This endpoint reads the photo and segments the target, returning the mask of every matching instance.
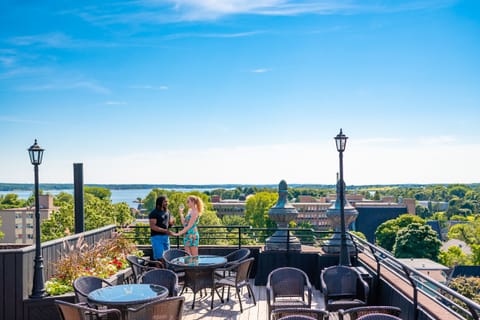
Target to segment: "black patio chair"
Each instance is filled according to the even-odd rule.
[[[403,320],[399,317],[388,314],[380,313],[371,313],[373,314],[368,314],[360,317],[356,320]]]
[[[138,283],[138,282],[140,278],[145,272],[156,269],[158,268],[155,261],[150,261],[138,256],[132,255],[128,255],[126,258],[132,270],[134,283]]]
[[[140,279],[140,283],[151,284],[155,284],[160,285],[166,287],[169,291],[169,297],[178,296],[178,277],[176,273],[171,270],[167,269],[157,269],[155,270],[151,270],[143,274],[143,275]]]
[[[144,304],[139,307],[135,308],[128,308],[128,320],[146,320],[150,319],[173,320],[181,320],[183,315],[183,306],[185,298],[181,296],[176,297],[171,297],[163,299],[157,300]]]
[[[226,272],[229,268],[237,263],[247,259],[250,254],[250,250],[247,248],[240,248],[224,256],[227,260],[227,262],[223,267],[215,269],[215,275],[220,277],[224,277],[227,276]],[[228,275],[233,276],[231,272],[233,271],[229,270],[230,274]]]
[[[236,277],[227,277],[215,280],[214,284],[215,290],[221,287],[235,288],[237,296],[239,301],[240,307],[240,311],[243,312],[243,310],[240,293],[241,288],[247,287],[248,292],[248,296],[253,299],[254,306],[256,302],[254,294],[250,284],[250,275],[254,259],[255,258],[249,258],[234,265],[232,265],[230,270],[226,272],[233,271]],[[222,294],[221,299],[223,304],[223,295],[224,291],[222,289]],[[213,297],[214,293],[212,291],[212,305],[213,303]]]
[[[289,319],[301,319],[296,317],[297,316],[306,317],[310,317],[307,319],[324,320],[329,320],[329,312],[325,310],[305,308],[279,308],[272,311],[272,320]]]
[[[112,284],[105,280],[101,278],[93,276],[82,276],[74,280],[73,285],[74,290],[77,302],[79,303],[88,304],[88,300],[87,297],[89,293],[97,289],[108,286],[111,286]]]
[[[184,279],[185,275],[184,268],[179,267],[174,265],[169,262],[173,260],[173,259],[186,256],[190,256],[191,255],[187,252],[183,250],[179,249],[171,249],[164,251],[163,256],[164,261],[167,269],[174,271],[177,275],[180,283],[182,283]]]
[[[399,317],[401,313],[401,309],[397,307],[389,306],[364,306],[362,307],[358,307],[352,308],[345,310],[342,309],[338,310],[338,314],[339,320],[344,320],[347,315],[349,320],[355,320],[364,315],[374,313],[379,313],[388,314]]]
[[[121,320],[121,312],[117,309],[96,309],[88,307],[83,304],[74,304],[64,301],[58,300],[54,300],[55,304],[60,314],[62,320],[79,320],[92,319],[115,320]]]
[[[312,292],[312,287],[308,277],[305,272],[297,268],[291,267],[283,267],[272,270],[268,276],[266,288],[268,312],[270,319],[273,310],[281,308],[311,308]]]
[[[347,309],[356,307],[365,306],[367,302],[369,287],[367,283],[356,269],[351,267],[337,265],[339,266],[331,266],[321,271],[321,284],[325,302],[326,309],[329,311],[337,311],[341,309]]]

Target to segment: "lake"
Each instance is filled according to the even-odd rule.
[[[112,203],[126,202],[130,207],[134,208],[138,208],[138,203],[133,202],[139,197],[143,199],[147,196],[152,189],[110,189],[111,193],[111,197]],[[18,190],[14,191],[0,191],[0,195],[11,194],[17,194],[20,199],[27,199],[31,194],[32,196],[33,191]],[[65,192],[73,195],[73,189],[66,189],[62,190],[43,190],[44,193],[48,193],[53,195],[57,195],[61,192]],[[199,191],[201,192],[211,190],[213,189],[209,188],[187,189],[185,188],[179,188],[175,189],[170,190],[182,191],[180,192]]]

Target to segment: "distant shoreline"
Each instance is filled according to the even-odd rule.
[[[153,188],[166,189],[234,189],[238,187],[278,188],[278,184],[202,184],[198,185],[192,184],[85,184],[85,186],[92,187],[100,187],[114,190],[137,189],[155,189]],[[386,187],[423,187],[435,185],[440,185],[444,186],[460,184],[462,183],[448,183],[444,184],[438,183],[434,183],[430,184],[381,184],[359,185],[347,185],[347,189],[371,188]],[[24,191],[32,190],[34,186],[33,183],[28,184],[18,183],[0,183],[0,191]],[[66,183],[40,183],[40,189],[47,190],[56,190],[73,189],[73,183],[68,184]],[[328,189],[335,188],[335,185],[331,184],[297,184],[291,183],[288,187],[300,188],[323,189]],[[461,184],[473,187],[480,186],[480,183],[470,183],[468,184]]]

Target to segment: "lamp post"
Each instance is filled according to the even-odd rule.
[[[338,183],[340,187],[336,189],[340,192],[340,208],[341,230],[340,257],[339,261],[339,265],[347,266],[351,266],[350,257],[348,251],[346,235],[345,216],[345,184],[343,180],[343,153],[345,150],[348,137],[343,134],[342,130],[341,128],[339,134],[335,137],[334,137],[336,145],[337,150],[339,153],[339,169],[340,175]]]
[[[30,298],[41,298],[47,295],[44,286],[43,269],[43,260],[41,250],[40,214],[39,195],[39,190],[38,167],[42,162],[43,154],[44,150],[37,143],[36,138],[34,143],[28,150],[31,162],[34,167],[35,181],[35,239],[36,243],[35,248],[34,271],[32,294],[31,293]]]

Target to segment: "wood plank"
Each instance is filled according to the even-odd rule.
[[[268,320],[268,316],[265,286],[253,286],[253,289],[257,303],[255,306],[252,299],[248,298],[247,289],[245,288],[241,291],[243,313],[240,312],[240,307],[236,296],[232,288],[230,301],[226,301],[226,291],[225,294],[225,301],[223,305],[216,294],[214,301],[214,307],[211,311],[210,306],[211,297],[209,293],[201,298],[197,294],[195,306],[194,310],[191,309],[193,294],[190,290],[182,295],[185,297],[184,315],[182,319],[187,320],[198,320],[196,319],[209,320],[233,319],[237,320],[260,319]],[[320,291],[314,289],[312,293],[312,308],[324,308],[323,294]],[[335,315],[330,319],[336,319]]]

